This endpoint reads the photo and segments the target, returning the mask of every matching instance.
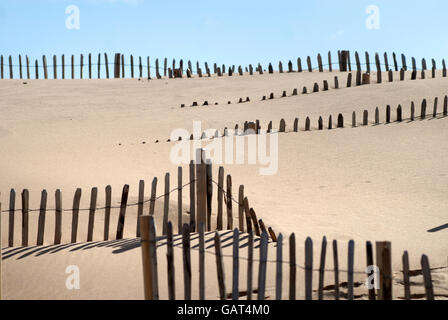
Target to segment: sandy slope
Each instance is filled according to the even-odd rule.
[[[99,205],[104,203],[104,187],[109,184],[113,187],[113,203],[119,203],[122,184],[130,184],[130,202],[136,202],[139,179],[145,179],[147,196],[152,177],[157,176],[159,180],[158,194],[162,193],[164,172],[170,172],[172,188],[177,184],[177,165],[170,163],[169,153],[175,143],[165,143],[173,129],[184,128],[190,132],[193,120],[202,120],[202,129],[241,126],[245,120],[259,119],[264,129],[272,119],[275,128],[282,117],[287,121],[287,131],[291,131],[294,118],[299,117],[302,131],[305,117],[310,116],[313,128],[317,128],[317,118],[322,115],[326,126],[329,115],[343,113],[347,122],[355,110],[360,123],[362,110],[369,110],[372,120],[375,107],[379,107],[384,122],[386,104],[391,104],[393,111],[400,103],[404,109],[404,117],[409,118],[410,101],[415,101],[417,115],[423,98],[428,98],[428,113],[432,113],[432,104],[435,97],[439,97],[439,113],[448,80],[443,78],[378,84],[345,89],[346,74],[330,73],[293,73],[204,79],[182,79],[155,81],[140,80],[87,80],[9,81],[0,81],[0,145],[3,150],[0,165],[2,176],[0,183],[2,208],[6,207],[10,188],[30,190],[30,206],[35,208],[39,206],[40,191],[45,188],[49,193],[49,209],[54,207],[54,189],[62,189],[64,207],[70,208],[76,187],[83,188],[82,207],[88,207],[91,186],[99,187]],[[410,250],[411,269],[419,269],[420,254],[427,253],[432,267],[447,266],[447,209],[446,196],[448,171],[445,165],[448,149],[446,140],[448,117],[386,125],[284,134],[279,135],[279,159],[278,173],[272,176],[259,176],[260,165],[225,165],[226,173],[232,173],[234,195],[238,185],[243,184],[251,205],[266,224],[285,234],[296,233],[298,243],[299,261],[303,261],[303,243],[308,235],[316,242],[316,262],[322,236],[340,241],[341,257],[346,257],[346,243],[352,238],[356,243],[356,268],[363,270],[365,263],[365,241],[392,240],[394,270],[400,270],[402,250]],[[30,255],[19,259],[20,253],[4,260],[5,298],[141,298],[140,251],[136,249],[111,255],[112,248],[106,246],[89,250],[70,251],[71,247],[52,254]],[[327,79],[332,85],[335,74],[339,76],[342,89],[261,102],[261,96],[274,92],[278,98],[285,89],[290,96],[293,88],[312,87],[313,83]],[[93,287],[77,292],[67,292],[64,286],[65,267],[74,261],[89,272],[84,276]],[[127,239],[135,235],[136,207],[128,209],[125,231]],[[48,212],[45,245],[52,244],[54,223],[53,212]],[[96,215],[95,240],[102,240],[103,211]],[[66,243],[70,236],[70,215],[63,218],[63,239]],[[205,100],[219,105],[180,109],[180,104],[190,105],[194,100],[201,104]],[[85,241],[87,218],[85,213],[80,221],[80,240]],[[7,214],[3,214],[2,233],[3,248],[7,237]],[[448,288],[448,275],[443,268],[439,280],[442,288]],[[188,219],[188,187],[183,194],[185,219]],[[114,235],[118,212],[114,209],[111,224],[111,240]],[[16,245],[20,240],[20,215],[16,214]],[[216,279],[212,277],[209,298],[216,294]],[[25,291],[29,278],[34,279],[36,290]],[[236,104],[239,98],[251,97],[251,103]],[[35,244],[36,228],[30,230],[30,243]],[[31,213],[30,224],[36,226],[37,213]],[[177,206],[171,203],[172,217],[176,216]],[[159,201],[155,207],[159,214],[163,204]],[[218,165],[214,165],[213,177],[217,177]],[[184,166],[184,184],[189,180]],[[177,194],[173,192],[171,200],[177,200]],[[177,288],[182,292],[180,277]],[[210,273],[215,277],[214,264]],[[427,232],[439,226],[439,231]]]

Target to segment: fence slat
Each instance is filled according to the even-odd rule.
[[[339,300],[339,272],[338,253],[337,240],[333,240],[333,253],[334,269],[334,273],[335,285],[334,283],[335,288],[334,290],[335,296],[335,300]]]
[[[376,264],[380,271],[380,279],[378,295],[378,300],[392,300],[392,276],[391,253],[391,242],[376,242]]]
[[[104,241],[107,241],[109,238],[110,215],[111,209],[111,191],[112,193],[111,187],[109,184],[105,189],[106,196],[105,201],[105,209],[104,228]]]
[[[207,222],[207,184],[206,167],[202,157],[202,149],[196,150],[197,154],[196,175],[197,179],[197,196],[196,194],[197,200],[197,222],[196,220],[197,227],[200,223],[204,223],[205,226]]]
[[[170,175],[171,174],[167,173],[165,175],[165,181],[164,200],[164,210],[163,219],[162,234],[165,235],[166,235],[166,230],[168,222],[169,213],[169,209],[170,189]]]
[[[266,231],[265,231],[261,234],[260,245],[260,260],[259,267],[258,290],[258,300],[265,300],[266,277],[267,267],[268,244],[268,235]]]
[[[227,217],[227,228],[228,230],[232,230],[233,228],[233,223],[232,204],[232,180],[230,175],[227,175],[226,185],[226,189],[227,195],[226,193],[227,199],[226,197]]]
[[[188,224],[184,224],[183,227],[182,239],[183,259],[184,282],[184,300],[191,300],[191,269],[190,246],[190,230]]]
[[[159,300],[158,285],[158,280],[157,257],[157,241],[154,216],[149,216],[149,251],[151,268],[152,288],[152,292],[153,300]]]
[[[28,229],[29,221],[28,223],[29,207],[29,191],[25,188],[22,192],[22,246],[27,248],[28,244]]]
[[[116,240],[120,240],[123,239],[124,227],[126,210],[128,198],[129,190],[129,185],[124,185],[122,192],[121,202],[119,215],[118,219],[116,236]]]
[[[177,192],[178,196],[178,233],[180,234],[182,230],[183,223],[182,210],[183,209],[182,204],[182,168],[180,165],[178,168],[178,188]]]
[[[109,69],[108,58],[107,53],[104,53],[105,63],[106,74],[106,78],[109,79]]]
[[[195,200],[195,170],[194,163],[192,160],[189,165],[189,169],[190,189],[190,222],[189,220],[190,226],[190,230],[195,231],[196,222],[195,215],[196,217],[195,208],[196,203]]]
[[[157,181],[158,181],[156,177],[155,177],[152,182],[151,189],[151,195],[150,202],[149,215],[154,216],[155,208],[155,203],[157,187]]]
[[[220,236],[218,232],[216,232],[214,237],[215,251],[217,270],[217,275],[219,288],[220,300],[226,300],[225,291],[224,267],[223,264],[221,246]]]
[[[253,254],[254,240],[254,236],[252,231],[248,231],[249,234],[248,239],[248,249],[247,278],[247,300],[252,300],[252,296],[253,266]]]
[[[203,223],[202,222],[199,226],[199,280],[199,300],[205,300],[205,241],[204,237],[205,227]]]
[[[73,198],[72,218],[72,226],[71,239],[71,243],[76,243],[77,241],[78,220],[79,215],[79,211],[80,201],[82,191],[79,187],[75,192],[74,199]]]
[[[61,192],[58,188],[55,193],[55,229],[54,244],[57,245],[61,243],[62,233],[62,201]]]
[[[235,227],[233,234],[233,268],[232,287],[232,300],[239,300],[239,230]]]
[[[260,236],[261,234],[260,229],[258,223],[257,217],[255,211],[252,209],[254,208],[250,208],[250,213],[252,220],[252,222],[254,226],[255,231],[255,235]]]
[[[206,184],[207,192],[206,190],[207,196],[207,216],[206,221],[207,231],[211,231],[211,224],[212,206],[213,186],[212,169],[212,165],[211,161],[207,161],[206,166]]]
[[[167,261],[168,283],[168,299],[171,300],[175,300],[175,268],[174,261],[173,238],[173,229],[172,224],[173,223],[169,222],[167,228]]]
[[[136,236],[137,238],[140,237],[140,220],[139,218],[142,214],[143,216],[144,197],[144,186],[145,188],[144,180],[140,180],[139,183],[139,189],[138,202],[137,219]]]
[[[428,257],[424,254],[421,259],[421,263],[425,288],[425,289],[427,300],[433,300],[435,299],[434,294],[432,280],[430,266]]]
[[[296,300],[296,244],[295,235],[296,234],[292,233],[289,238],[289,263],[290,267],[289,282],[289,300]]]
[[[282,277],[283,257],[283,235],[280,233],[277,240],[276,262],[276,300],[282,300]]]
[[[223,231],[223,195],[224,175],[224,168],[220,166],[218,174],[218,189],[217,193],[218,201],[217,225],[217,230],[221,231],[222,229]]]
[[[312,239],[308,237],[306,240],[305,245],[305,299],[308,300],[312,300],[312,283],[313,269],[312,271],[313,265],[313,246]]]
[[[8,240],[8,246],[13,248],[14,244],[14,228],[15,208],[15,202],[16,194],[14,189],[11,189],[10,192],[9,211],[9,221]]]
[[[144,292],[144,296],[145,300],[153,300],[152,277],[150,259],[149,230],[149,224],[150,216],[140,216],[141,224],[141,241],[142,263],[143,274]]]
[[[348,246],[348,273],[347,277],[348,281],[348,300],[354,300],[354,256],[355,244],[353,240],[350,240]]]
[[[94,224],[95,212],[96,208],[97,196],[98,189],[96,187],[91,189],[91,199],[89,213],[88,227],[87,242],[91,242],[93,240]]]
[[[38,224],[37,241],[37,245],[39,246],[43,245],[44,238],[45,224],[46,208],[47,198],[47,194],[46,190],[43,190],[41,194],[40,212],[39,213]]]
[[[411,300],[410,282],[409,263],[409,256],[407,251],[405,251],[402,257],[403,267],[403,274],[404,292],[405,300]]]
[[[374,265],[373,256],[373,252],[372,243],[369,241],[367,241],[366,244],[366,249],[367,267],[375,266]],[[376,300],[375,291],[374,287],[368,290],[369,294],[369,300]],[[367,272],[367,277],[369,277],[372,275],[368,273]]]
[[[240,185],[239,189],[238,208],[238,215],[239,225],[239,229],[243,234],[244,232],[244,185]]]
[[[325,264],[326,256],[327,240],[325,236],[324,236],[322,241],[321,254],[320,262],[319,275],[318,297],[318,300],[323,300],[323,294],[324,280]]]
[[[252,227],[251,216],[249,206],[248,199],[246,196],[244,199],[244,207],[246,219],[247,231],[247,233],[251,233],[252,231]]]

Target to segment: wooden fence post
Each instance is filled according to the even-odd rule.
[[[387,105],[386,110],[386,123],[388,123],[388,125],[391,121],[391,109],[390,105]]]
[[[380,271],[380,284],[378,292],[378,300],[392,300],[392,276],[391,253],[391,242],[376,242],[376,263]]]
[[[438,105],[438,97],[436,97],[434,101],[433,114],[433,118],[436,118],[437,117]]]
[[[401,55],[402,59],[402,66],[405,71],[407,71],[407,67],[406,56],[403,54]]]
[[[58,188],[55,193],[55,229],[54,244],[56,245],[61,244],[62,232],[62,201],[61,192]]]
[[[71,243],[76,243],[77,241],[78,220],[79,212],[80,200],[82,191],[79,187],[75,192],[73,203],[72,214],[72,226],[71,239]]]
[[[303,71],[302,66],[302,62],[300,56],[297,60],[298,72],[302,72]]]
[[[292,233],[289,238],[289,265],[290,269],[289,276],[289,300],[296,300],[296,244],[295,235],[296,234]]]
[[[448,114],[448,96],[445,96],[444,99],[443,115],[443,116],[447,116]]]
[[[220,300],[224,300],[226,299],[225,292],[225,287],[224,270],[222,258],[221,244],[220,240],[220,236],[218,232],[216,232],[215,235],[214,239],[215,249],[216,262],[217,266],[217,272],[218,282],[219,288]]]
[[[371,74],[370,73],[371,71],[370,64],[370,60],[369,53],[367,52],[365,52],[366,63],[366,67],[367,73]]]
[[[226,193],[227,199],[226,197],[227,217],[227,228],[228,230],[232,230],[233,228],[233,223],[232,204],[232,180],[230,175],[227,175],[226,184]]]
[[[312,67],[311,60],[310,56],[307,57],[307,61],[308,71],[311,72],[312,72]]]
[[[80,79],[83,79],[83,69],[84,63],[83,65],[84,58],[82,53],[80,56]]]
[[[20,53],[19,56],[19,76],[21,80],[23,78],[22,71],[22,59]]]
[[[312,300],[312,289],[313,267],[313,246],[312,239],[308,237],[306,240],[305,245],[305,299],[308,300]]]
[[[319,277],[318,296],[318,300],[322,300],[324,299],[323,294],[324,280],[325,264],[326,256],[327,240],[325,236],[324,236],[322,241],[321,254],[319,272]]]
[[[239,300],[239,232],[238,228],[235,228],[233,232],[233,267],[232,288],[232,300]]]
[[[199,300],[205,300],[205,240],[204,238],[205,226],[202,222],[199,226],[199,280]]]
[[[26,66],[27,74],[27,79],[30,79],[30,61],[28,56],[26,54],[26,60],[27,68]]]
[[[44,238],[45,222],[46,208],[47,198],[47,194],[46,190],[43,190],[41,194],[40,212],[39,213],[38,223],[37,242],[37,246],[39,246],[43,245]]]
[[[195,198],[195,166],[193,161],[191,161],[189,165],[189,169],[190,187],[190,229],[193,233],[195,231],[196,223],[196,216],[195,207],[196,203]]]
[[[211,224],[212,206],[213,186],[212,169],[212,165],[211,161],[207,161],[206,166],[206,173],[207,203],[207,216],[206,218],[207,224],[206,223],[207,231],[211,231]]]
[[[203,150],[197,148],[196,153],[196,166],[197,196],[196,194],[197,200],[197,219],[196,223],[198,228],[200,223],[207,224],[207,183],[206,166],[205,162],[203,158]]]
[[[352,240],[350,240],[348,246],[348,273],[347,277],[348,281],[348,300],[354,300],[354,258],[355,242]]]
[[[353,111],[352,116],[352,128],[355,128],[357,126],[356,121],[356,113],[357,112]]]
[[[277,239],[276,263],[276,300],[281,300],[282,298],[282,277],[283,257],[283,247],[282,249],[283,243],[283,235],[280,233]]]
[[[183,211],[182,202],[182,168],[180,165],[178,168],[178,191],[177,189],[178,197],[178,232],[179,234],[182,232],[183,222],[182,209]]]
[[[88,65],[89,79],[93,78],[92,77],[92,64],[91,53],[89,53],[88,58]]]
[[[386,51],[384,54],[385,67],[386,71],[387,71],[391,70],[389,69],[388,56]]]
[[[62,71],[61,69],[62,79],[65,79],[65,56],[64,53],[61,57],[61,65]]]
[[[332,72],[333,71],[332,66],[332,62],[331,51],[329,51],[328,54],[328,60],[329,72]]]
[[[47,64],[46,56],[44,54],[42,58],[43,60],[44,75],[44,79],[48,79],[48,75]]]
[[[150,258],[149,239],[149,222],[150,216],[140,216],[141,224],[141,232],[142,230],[141,239],[141,245],[143,270],[144,288],[144,294],[145,300],[153,300],[152,279]]]
[[[411,103],[411,121],[414,121],[415,119],[415,105],[413,101]]]
[[[164,207],[163,220],[162,231],[162,235],[166,235],[167,230],[166,230],[168,222],[169,216],[169,209],[170,189],[170,175],[171,174],[167,173],[165,174],[164,187],[165,187],[164,192]]]
[[[254,224],[255,234],[258,236],[262,235],[261,234],[260,229],[258,224],[258,220],[255,212],[253,208],[249,208],[251,209],[249,210],[252,220],[253,226]]]
[[[421,119],[425,119],[426,118],[426,114],[427,102],[425,98],[422,102],[421,109]]]
[[[421,259],[421,263],[423,276],[424,280],[426,294],[427,300],[435,300],[433,288],[431,273],[431,271],[428,258],[426,255],[423,255]]]
[[[74,55],[71,55],[71,79],[74,79],[75,78],[74,61]]]
[[[125,78],[125,65],[124,58],[124,54],[121,54],[121,74],[122,78]]]
[[[359,55],[357,51],[355,51],[355,57],[357,69],[358,72],[361,72],[362,70],[360,60]]]
[[[130,55],[130,62],[131,74],[131,78],[134,78],[134,64],[133,55]]]
[[[124,185],[122,193],[120,209],[117,226],[116,239],[116,240],[120,240],[123,239],[124,227],[126,210],[128,198],[129,190],[129,185]]]
[[[238,209],[239,228],[239,230],[243,233],[245,232],[244,225],[244,185],[240,185],[239,190]],[[221,210],[222,212],[222,207]]]
[[[171,300],[175,300],[175,268],[174,261],[173,238],[173,227],[171,222],[169,222],[167,228],[167,262],[168,284],[168,299]]]
[[[320,54],[319,53],[317,57],[318,63],[319,72],[323,72],[323,67],[322,58]]]
[[[4,77],[4,62],[3,55],[1,55],[0,58],[0,71],[1,79],[5,78]]]
[[[397,122],[402,122],[403,118],[402,117],[402,108],[400,104],[397,108]]]
[[[375,125],[379,125],[379,120],[380,122],[379,117],[379,109],[380,108],[376,107],[375,112]]]
[[[405,251],[402,257],[403,269],[403,278],[404,290],[404,294],[405,300],[411,300],[410,282],[409,265],[409,256],[407,251]]]
[[[339,300],[339,272],[338,253],[337,240],[333,240],[333,253],[334,269],[334,273],[335,287],[334,292],[335,296],[335,300]]]
[[[364,110],[363,117],[363,125],[366,126],[368,125],[368,111],[366,110]]]
[[[260,243],[260,255],[259,253],[260,258],[259,267],[258,290],[258,300],[265,300],[266,277],[267,267],[268,245],[268,236],[266,231],[264,231],[261,236]]]
[[[56,79],[57,79],[57,59],[56,55],[53,55],[53,78]]]
[[[91,199],[89,213],[88,227],[87,242],[91,242],[93,240],[94,222],[96,206],[97,198],[97,191],[99,190],[95,187],[91,189]]]
[[[373,253],[372,243],[369,241],[367,241],[366,244],[366,250],[367,268],[372,267],[374,266]],[[369,296],[369,300],[376,300],[375,290],[376,289],[372,288],[368,290]],[[367,276],[368,278],[372,275],[368,273],[367,272]],[[372,270],[373,273],[376,271]],[[377,279],[374,280],[377,281]]]
[[[101,77],[100,69],[101,65],[101,55],[99,52],[97,60],[97,78],[100,79]]]
[[[120,58],[121,54],[120,53],[116,53],[115,55],[114,62],[114,78],[120,78]]]
[[[183,228],[182,237],[183,260],[184,278],[184,300],[191,300],[191,267],[190,244],[190,232],[188,224],[184,224]]]
[[[223,229],[223,193],[224,173],[224,168],[220,166],[218,174],[218,185],[217,198],[218,203],[217,224],[217,230],[219,230],[219,231]]]
[[[110,222],[111,202],[111,191],[112,193],[111,187],[109,184],[105,189],[106,196],[105,199],[105,209],[104,228],[104,241],[107,241],[109,238],[109,228]]]
[[[105,63],[106,74],[106,78],[109,79],[109,69],[108,58],[107,53],[104,53]]]
[[[13,79],[13,67],[12,58],[10,54],[9,59],[9,67],[10,79]]]
[[[8,240],[8,246],[13,248],[14,244],[14,228],[15,208],[15,202],[16,194],[14,189],[10,189],[9,214],[9,221]]]
[[[140,216],[143,215],[144,199],[144,191],[145,185],[144,180],[140,180],[139,183],[138,203],[137,216],[136,236],[137,238],[140,237],[141,233],[140,228]]]
[[[394,66],[396,72],[399,71],[398,66],[397,60],[395,52],[393,52],[393,56]]]
[[[249,207],[248,199],[246,196],[244,199],[244,207],[246,219],[247,231],[247,233],[251,233],[252,232],[252,228],[251,215]]]

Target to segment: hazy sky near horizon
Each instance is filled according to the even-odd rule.
[[[190,1],[170,0],[1,0],[0,5],[0,35],[1,47],[0,54],[11,55],[16,59],[18,54],[29,55],[31,59],[39,59],[44,54],[48,55],[75,54],[122,53],[145,57],[193,60],[242,65],[293,60],[310,55],[315,59],[317,53],[326,54],[330,49],[335,55],[339,49],[385,53],[394,51],[418,58],[435,58],[439,62],[448,55],[448,21],[446,17],[448,6],[447,0],[406,1],[402,0],[309,0],[279,0],[275,1],[257,0],[196,0]],[[79,7],[79,29],[69,29],[66,25],[67,15],[66,10],[71,4]],[[372,5],[378,8],[377,23],[374,28],[367,28],[366,20],[373,16],[365,11]]]

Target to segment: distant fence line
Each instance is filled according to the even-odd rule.
[[[371,84],[370,74],[357,70],[355,82],[352,73],[348,73],[346,84],[346,88],[350,88],[354,86],[352,85],[359,86]],[[329,80],[323,80],[321,88],[318,82],[314,83],[312,91],[305,86],[303,88],[301,94],[304,95],[311,93],[317,93],[321,91],[330,91]],[[281,95],[277,96],[272,92],[268,95],[263,95],[260,101],[270,101],[278,98],[282,98],[298,96],[299,94],[298,88],[294,88],[288,97],[287,90],[283,90]],[[189,107],[209,106],[214,105],[219,105],[219,102],[210,103],[207,99],[200,106],[196,100]],[[245,98],[241,98],[236,102],[237,104],[246,103],[253,101],[249,96]],[[394,74],[390,69],[387,74],[389,83],[394,83]],[[334,89],[341,89],[339,79],[336,75],[334,78]],[[406,71],[401,70],[399,76],[399,81],[406,81]],[[411,75],[410,80],[418,80],[418,75],[414,70]],[[377,79],[377,84],[383,83],[382,76],[378,72]],[[426,74],[423,69],[420,74],[420,79],[422,80],[426,79]],[[434,71],[431,76],[432,78],[436,78],[436,74]],[[180,108],[185,108],[187,104],[181,104]],[[227,105],[232,104],[231,100],[227,101]],[[446,73],[443,73],[443,77],[446,77]]]
[[[213,185],[217,185],[217,213],[216,230],[233,229],[233,223],[234,215],[232,207],[232,201],[238,205],[238,224],[240,230],[254,231],[258,237],[264,229],[269,233],[273,241],[277,241],[274,230],[265,226],[262,219],[258,219],[254,209],[249,206],[249,201],[244,195],[244,185],[239,186],[237,201],[232,195],[232,177],[228,174],[224,185],[224,167],[219,167],[218,183],[212,177],[212,163],[204,160],[204,150],[202,153],[196,152],[196,162],[192,160],[189,166],[189,182],[182,185],[182,167],[178,167],[178,187],[170,190],[170,174],[166,173],[165,177],[164,194],[156,198],[157,184],[157,178],[153,179],[151,189],[151,197],[145,201],[144,190],[144,180],[139,181],[138,203],[128,204],[129,184],[123,187],[120,206],[111,206],[112,189],[109,185],[105,189],[105,206],[97,208],[97,199],[98,191],[96,187],[91,189],[90,208],[80,208],[81,188],[77,189],[74,196],[72,208],[63,210],[61,192],[58,188],[55,193],[55,209],[47,209],[47,191],[43,190],[41,194],[41,203],[39,209],[29,209],[29,191],[25,188],[21,194],[22,202],[21,210],[15,208],[16,194],[13,188],[10,192],[9,208],[0,212],[9,213],[8,232],[8,247],[14,247],[14,239],[15,212],[22,212],[22,220],[21,229],[22,237],[21,246],[26,247],[30,246],[29,237],[29,212],[39,212],[36,246],[44,245],[45,222],[47,211],[54,211],[55,227],[53,244],[61,244],[63,212],[72,212],[71,233],[71,243],[78,243],[78,229],[79,211],[89,211],[87,242],[93,241],[95,221],[95,211],[104,210],[104,241],[109,240],[110,219],[111,209],[120,209],[116,233],[116,240],[123,239],[125,225],[126,207],[138,206],[137,211],[138,217],[143,215],[143,204],[150,202],[149,215],[154,216],[155,202],[164,197],[163,212],[163,235],[166,231],[168,221],[170,194],[177,191],[178,195],[178,233],[182,233],[183,212],[182,199],[182,190],[189,186],[190,211],[189,224],[191,232],[195,232],[199,223],[205,223],[208,232],[212,230],[212,207]],[[136,237],[140,237],[140,221],[137,217]],[[222,224],[225,218],[227,221],[227,225]],[[226,214],[222,211],[225,204]]]
[[[53,55],[52,64],[48,64],[46,55],[42,56],[41,66],[38,59],[31,61],[26,54],[23,62],[22,55],[18,55],[18,63],[14,64],[11,54],[8,58],[8,62],[6,62],[3,55],[0,56],[0,73],[1,79],[5,78],[5,68],[9,66],[9,79],[14,79],[14,68],[18,69],[19,79],[31,79],[31,69],[34,68],[34,79],[40,79],[39,69],[43,69],[43,79],[49,79],[49,71],[53,70],[53,79],[68,79],[70,69],[70,79],[76,79],[75,67],[81,80],[86,76],[89,79],[95,78],[93,68],[97,67],[97,78],[102,78],[101,67],[105,68],[105,78],[126,78],[126,68],[129,68],[130,78],[138,77],[143,78],[145,69],[147,79],[152,79],[151,70],[155,70],[155,78],[160,79],[164,77],[174,78],[193,77],[194,71],[190,60],[185,64],[181,58],[177,65],[174,58],[170,67],[168,63],[168,58],[163,58],[163,67],[157,58],[154,66],[150,64],[150,56],[146,56],[146,64],[140,55],[134,64],[134,56],[130,54],[129,63],[125,63],[124,54],[116,53],[113,62],[109,60],[108,53],[104,53],[104,62],[102,62],[102,54],[98,54],[96,63],[92,60],[93,55],[89,53],[86,57],[81,53],[78,63],[75,63],[75,56],[71,54],[70,63],[66,63],[65,55],[61,55],[59,65],[57,56]],[[324,72],[326,66],[329,72],[333,72],[336,65],[341,72],[352,71],[352,67],[356,65],[356,70],[361,71],[364,65],[367,73],[371,73],[371,66],[375,65],[379,72],[383,66],[386,71],[394,70],[398,71],[402,70],[408,71],[406,55],[401,54],[401,66],[397,61],[397,55],[392,53],[393,63],[389,63],[388,53],[384,53],[383,62],[377,52],[375,56],[375,63],[371,62],[369,53],[365,51],[365,63],[361,63],[358,52],[355,52],[355,64],[352,65],[350,51],[344,50],[338,50],[338,62],[332,62],[332,54],[328,52],[328,63],[324,65],[321,54],[317,55],[318,67],[313,67],[311,57],[307,56],[305,69],[302,65],[302,59],[298,58],[295,65],[290,59],[286,69],[280,60],[278,66],[278,72],[303,72],[303,70]],[[241,65],[236,70],[235,65],[230,66],[213,64],[213,73],[207,62],[204,62],[204,72],[197,61],[195,74],[199,77],[211,77],[212,73],[219,77],[226,75],[231,76],[237,72],[240,76],[245,72],[251,75],[255,73],[263,74],[264,72],[273,73],[274,69],[270,62],[267,72],[260,63],[254,68],[251,64],[243,69]],[[412,56],[411,61],[413,72],[417,72],[417,60]],[[422,58],[420,70],[424,71],[428,69],[426,59]],[[437,68],[436,60],[431,59],[433,74]],[[446,66],[444,58],[442,64],[444,77],[446,75]]]
[[[268,263],[275,264],[275,300],[283,300],[283,264],[289,265],[288,283],[289,287],[289,300],[296,300],[297,267],[305,271],[305,300],[313,300],[313,273],[318,272],[318,283],[317,296],[318,300],[325,300],[324,292],[332,290],[334,299],[338,300],[344,296],[340,289],[343,285],[339,277],[342,272],[347,273],[347,279],[346,286],[347,290],[346,299],[355,300],[354,287],[354,274],[363,274],[371,285],[368,289],[369,300],[392,300],[393,276],[391,242],[376,242],[376,261],[374,261],[372,242],[366,241],[366,247],[367,267],[371,268],[363,272],[354,270],[354,263],[355,241],[348,241],[348,270],[339,270],[338,244],[336,240],[333,241],[333,269],[326,269],[327,238],[323,237],[320,256],[319,269],[313,268],[313,242],[311,238],[307,238],[305,244],[305,261],[304,266],[296,263],[296,241],[294,232],[289,238],[289,260],[283,259],[283,234],[278,235],[276,251],[276,260],[268,260],[268,234],[264,229],[259,240],[259,259],[254,259],[254,234],[252,230],[248,232],[247,258],[240,257],[240,232],[237,227],[233,231],[232,255],[223,255],[222,251],[221,236],[219,232],[215,232],[214,241],[215,252],[205,250],[204,224],[200,223],[198,228],[199,236],[199,261],[198,268],[195,273],[199,274],[199,300],[205,300],[205,253],[213,254],[216,258],[217,293],[221,300],[239,300],[242,296],[249,300],[266,300],[266,279]],[[157,248],[161,240],[157,238],[153,216],[141,216],[142,235],[141,240],[144,291],[145,299],[150,300],[159,300],[159,273],[157,261]],[[184,300],[192,300],[191,257],[191,249],[190,228],[189,224],[183,224],[182,235],[182,252],[183,264],[182,269],[184,281]],[[168,222],[166,236],[167,256],[167,282],[168,300],[176,300],[175,285],[175,271],[173,241],[173,228],[171,222]],[[429,300],[435,299],[429,259],[426,255],[422,255],[421,262],[425,291],[424,297]],[[409,267],[409,256],[407,250],[402,255],[403,269],[404,300],[411,300],[415,296],[411,295],[411,273]],[[231,293],[227,294],[225,276],[225,257],[232,258]],[[239,280],[241,259],[247,261],[247,283],[241,287]],[[334,272],[334,284],[331,289],[324,287],[325,272]],[[258,281],[254,282],[254,262],[258,262]],[[372,266],[378,267],[377,272]]]
[[[443,110],[439,113],[439,98],[435,96],[433,104],[432,113],[428,113],[428,105],[426,97],[421,103],[420,113],[416,113],[416,107],[414,101],[411,102],[409,118],[404,118],[403,113],[403,108],[400,103],[395,111],[396,116],[394,121],[401,122],[405,120],[415,121],[417,119],[424,120],[429,114],[434,118],[441,114],[444,118],[448,116],[448,97],[446,94],[443,99]],[[260,134],[262,128],[259,120],[245,121],[241,131],[239,124],[236,124],[234,130],[230,131],[226,126],[222,132],[218,130],[211,136],[204,131],[199,137],[195,137],[194,134],[190,134],[189,140],[198,140],[213,139],[230,136],[231,134],[236,136],[256,134]],[[363,127],[372,124],[377,125],[381,124],[380,119],[380,111],[376,106],[373,123],[369,118],[369,111],[365,109],[362,113],[362,122],[358,122],[356,111],[352,112],[351,127],[356,128],[360,123]],[[330,130],[337,128],[346,128],[346,123],[343,114],[339,113],[337,118],[334,120],[332,115],[329,116],[326,128]],[[266,133],[270,133],[274,132],[283,133],[287,132],[287,125],[285,119],[281,119],[277,130],[273,132],[273,123],[271,120],[267,126]],[[392,122],[392,109],[390,105],[386,105],[385,119],[384,123],[388,124]],[[312,131],[311,121],[310,117],[306,117],[304,122],[303,131]],[[296,133],[300,131],[299,118],[295,118],[292,127],[292,131]],[[324,130],[325,126],[322,116],[320,116],[317,123],[317,130]],[[188,137],[179,136],[177,141],[188,140]],[[172,142],[169,138],[166,142]],[[157,139],[156,143],[160,142]]]

